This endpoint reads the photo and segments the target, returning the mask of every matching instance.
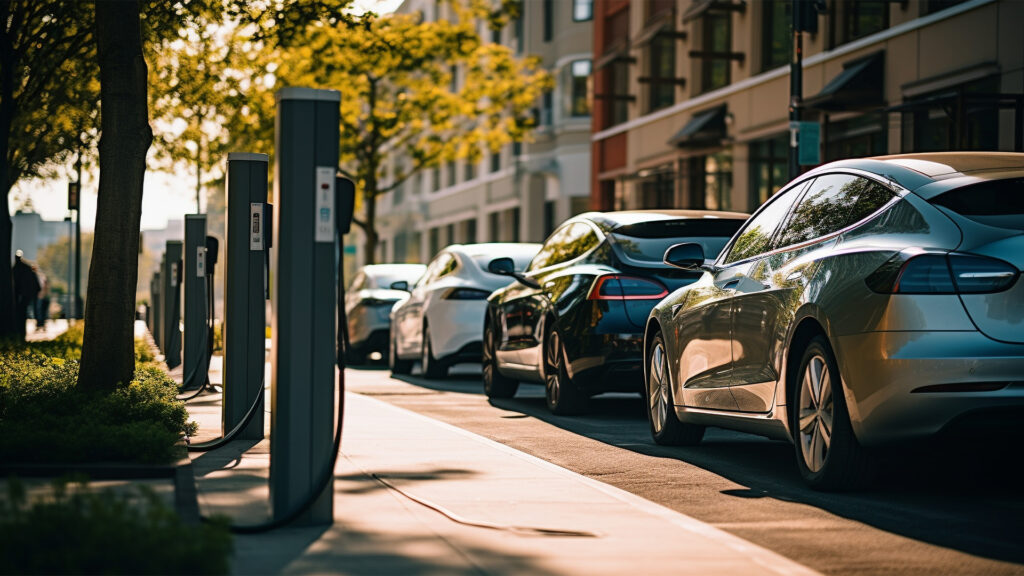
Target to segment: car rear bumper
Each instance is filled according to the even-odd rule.
[[[839,337],[836,350],[846,391],[846,398],[855,434],[863,445],[870,446],[899,441],[920,439],[935,435],[969,415],[1024,409],[1024,345],[997,342],[976,331],[933,331],[929,332],[875,332]],[[1024,421],[1018,421],[1018,426],[1024,429]]]
[[[388,332],[390,328],[390,306],[371,306],[357,305],[347,315],[347,320],[349,332],[349,342],[354,347],[361,347],[370,339],[371,335],[382,330],[385,332],[385,346]]]
[[[589,394],[597,394],[605,392],[627,392],[642,391],[643,376],[642,371],[642,333],[617,333],[615,334],[593,334],[585,337],[580,348],[583,354],[570,360],[568,367],[568,372],[574,383]]]

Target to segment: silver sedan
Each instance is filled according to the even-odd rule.
[[[705,260],[699,245],[681,244],[666,251],[665,262],[683,268],[705,270],[700,280],[669,295],[651,312],[645,332],[646,396],[651,432],[657,444],[697,444],[707,426],[718,426],[789,440],[795,445],[799,471],[808,484],[821,490],[860,487],[872,477],[872,448],[900,441],[926,438],[948,430],[962,433],[1003,424],[1020,429],[1024,410],[1024,282],[1018,281],[1024,264],[1024,153],[941,153],[870,158],[829,163],[798,178],[777,193],[749,219],[713,263]]]

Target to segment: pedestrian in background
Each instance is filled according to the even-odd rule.
[[[39,281],[30,264],[22,258],[24,253],[20,250],[16,250],[15,263],[12,268],[12,275],[15,297],[15,326],[17,335],[22,341],[25,337],[28,307],[34,303],[40,291]]]
[[[49,317],[49,312],[51,300],[49,294],[48,280],[45,274],[37,266],[32,266],[36,273],[40,288],[36,302],[35,309],[35,313],[36,331],[44,331]]]

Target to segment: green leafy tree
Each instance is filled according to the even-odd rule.
[[[361,216],[354,221],[365,232],[364,261],[373,264],[378,240],[376,229],[376,198],[400,186],[416,172],[462,157],[477,162],[485,149],[495,151],[509,142],[527,139],[534,125],[530,111],[542,93],[552,87],[552,79],[535,58],[516,58],[507,47],[482,41],[476,32],[475,20],[483,16],[497,21],[498,13],[484,12],[478,3],[454,3],[458,17],[453,21],[424,22],[417,14],[381,16],[369,13],[335,25],[313,22],[290,38],[287,45],[279,44],[269,49],[274,55],[265,59],[266,73],[274,75],[273,85],[258,85],[250,106],[233,119],[232,138],[251,143],[254,150],[270,150],[273,141],[274,91],[286,85],[337,89],[341,91],[340,164],[342,172],[356,182]],[[384,174],[391,158],[410,158],[388,180]]]
[[[12,237],[9,196],[13,186],[20,180],[48,175],[53,166],[83,153],[94,137],[95,107],[99,89],[93,54],[95,50],[91,35],[92,4],[73,0],[56,0],[44,2],[33,0],[0,0],[0,254],[10,254]],[[0,335],[13,335],[13,300],[10,265],[5,264],[0,267]]]

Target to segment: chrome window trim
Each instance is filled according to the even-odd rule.
[[[819,243],[826,242],[866,223],[890,208],[898,201],[902,199],[911,192],[891,179],[881,180],[884,176],[858,169],[844,168],[840,170],[817,173],[809,173],[797,181],[776,193],[780,195],[802,184],[823,176],[847,174],[865,178],[885,188],[895,195],[877,210],[856,222],[852,223],[837,231],[796,244],[784,246],[743,259],[725,264],[724,259],[741,233],[737,233],[722,252],[719,258],[715,263],[716,268],[724,269],[746,264],[756,260],[784,252],[801,249]],[[796,206],[802,201],[808,190],[804,190],[785,216],[783,222],[787,222]],[[761,212],[763,208],[770,203],[767,202],[751,216],[748,222]],[[778,228],[773,234],[773,239],[778,232]]]

